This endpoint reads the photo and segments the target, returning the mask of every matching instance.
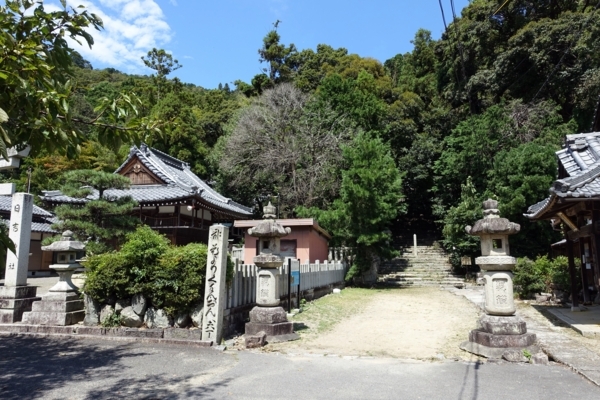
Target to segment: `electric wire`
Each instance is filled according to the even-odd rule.
[[[491,16],[490,18],[497,14],[510,0],[506,0]]]
[[[466,84],[467,82],[466,69],[465,64],[463,47],[460,38],[460,33],[458,27],[457,21],[454,4],[454,0],[450,0],[451,7],[453,18],[453,23],[455,28],[458,48],[459,50],[460,58],[462,69],[463,82]],[[469,102],[471,114],[475,114],[475,109],[470,92],[471,91],[467,90],[467,95]]]

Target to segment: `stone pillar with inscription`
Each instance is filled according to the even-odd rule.
[[[228,237],[229,237],[229,229],[222,225],[214,225],[210,227],[209,233],[208,250],[204,304],[204,313],[202,327],[202,340],[211,341],[216,344],[219,344],[222,338],[224,312],[226,299],[226,280]]]
[[[15,193],[12,198],[11,214],[9,226],[9,237],[15,245],[15,252],[8,250],[6,260],[5,284],[0,287],[0,323],[9,323],[21,321],[23,313],[30,310],[34,301],[41,300],[36,295],[37,288],[33,286],[27,286],[27,277],[33,207],[33,195],[24,193]]]
[[[485,315],[480,318],[478,328],[470,332],[468,341],[462,343],[461,348],[472,353],[491,358],[500,358],[509,350],[522,350],[532,347],[532,353],[538,351],[533,346],[536,340],[536,334],[527,333],[526,323],[519,317],[514,315],[516,310],[514,303],[512,273],[516,263],[516,259],[510,255],[508,236],[519,232],[521,225],[511,222],[505,218],[500,218],[497,201],[489,199],[482,203],[484,218],[475,222],[473,227],[469,226],[465,228],[468,234],[480,237],[482,255],[475,260],[482,270],[485,282]]]
[[[254,263],[259,269],[257,276],[256,306],[250,312],[250,322],[246,323],[245,330],[246,342],[255,341],[254,337],[263,332],[268,342],[278,342],[298,339],[298,335],[293,332],[293,324],[287,320],[287,314],[283,308],[279,306],[279,269],[283,264],[283,259],[280,255],[280,238],[286,236],[291,232],[290,228],[285,228],[275,220],[276,209],[270,202],[264,209],[264,220],[255,227],[248,230],[249,235],[258,238],[258,249],[260,253],[254,259]]]

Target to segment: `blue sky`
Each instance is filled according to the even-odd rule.
[[[153,71],[144,67],[140,57],[153,47],[163,48],[172,54],[184,67],[171,74],[185,82],[213,89],[220,83],[230,83],[238,79],[249,82],[261,69],[257,52],[265,35],[277,20],[281,21],[278,28],[283,44],[294,43],[298,49],[315,48],[320,42],[336,48],[345,46],[350,52],[384,61],[399,53],[412,50],[411,40],[419,28],[429,29],[435,38],[439,38],[444,29],[438,0],[202,0],[67,0],[71,6],[84,5],[103,19],[105,28],[102,32],[92,31],[96,43],[91,50],[74,45],[95,68],[112,67],[128,73],[149,74]],[[447,21],[451,22],[450,0],[442,0]],[[468,4],[468,0],[455,0],[456,15]],[[45,4],[51,7],[57,0],[46,0]]]

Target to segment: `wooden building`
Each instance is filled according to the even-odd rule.
[[[193,242],[208,242],[208,229],[212,223],[231,223],[235,220],[248,219],[252,216],[252,209],[237,203],[221,195],[191,171],[188,164],[142,143],[141,147],[132,146],[128,157],[115,172],[131,179],[131,188],[123,190],[112,189],[105,191],[105,196],[116,197],[130,195],[139,205],[133,210],[143,223],[164,234],[176,245],[183,245]],[[66,196],[59,191],[45,191],[41,197],[45,204],[53,206],[66,203],[81,204],[98,197],[97,191],[83,200]]]
[[[600,132],[567,135],[563,149],[557,152],[558,162],[558,177],[549,190],[550,195],[544,200],[529,207],[525,216],[532,220],[549,220],[556,229],[564,231],[566,252],[569,262],[573,301],[573,307],[578,307],[578,296],[580,289],[583,293],[584,301],[600,300],[599,292],[600,286]],[[576,268],[575,257],[581,260],[581,283],[576,278]],[[562,245],[559,241],[556,245]]]

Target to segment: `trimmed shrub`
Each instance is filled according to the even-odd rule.
[[[150,286],[152,272],[158,263],[160,258],[169,248],[169,243],[167,239],[147,226],[142,226],[126,236],[126,241],[119,252],[113,252],[92,256],[85,263],[87,277],[83,291],[99,302],[104,302],[112,298],[119,299],[128,298],[135,294],[141,293],[148,296],[152,290]]]
[[[535,293],[547,292],[551,292],[554,288],[569,292],[571,287],[568,263],[568,257],[560,256],[552,260],[545,255],[539,257],[534,261],[527,258],[522,258],[518,259],[514,272],[514,277],[515,291],[519,294],[521,298],[531,298]],[[577,280],[581,276],[578,267],[580,263],[576,257],[575,261],[577,270]]]
[[[182,247],[171,247],[163,255],[153,271],[150,285],[152,289],[150,296],[151,302],[155,307],[164,309],[170,316],[175,317],[176,313],[189,312],[199,303],[203,301],[208,248],[203,244],[193,243]]]
[[[195,306],[203,301],[208,250],[205,244],[194,243],[181,247],[171,246],[166,238],[148,227],[144,226],[127,235],[127,240],[119,251],[92,256],[86,261],[87,277],[83,291],[101,304],[112,300],[131,298],[134,294],[143,294],[148,298],[154,307],[164,309],[169,316],[175,317],[180,313],[190,312]],[[226,279],[228,285],[233,280],[233,263],[228,256]]]

